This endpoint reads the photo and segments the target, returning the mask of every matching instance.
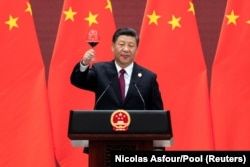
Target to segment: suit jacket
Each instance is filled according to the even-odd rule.
[[[74,68],[71,75],[71,83],[75,86],[79,88],[91,91],[95,93],[95,105],[94,109],[99,110],[114,110],[118,109],[133,110],[163,110],[163,104],[161,96],[156,78],[157,78],[156,74],[139,65],[135,63],[133,69],[131,79],[126,97],[124,101],[122,101],[119,85],[118,75],[114,60],[110,62],[102,62],[93,64],[91,68],[89,67],[86,71],[82,72],[80,70],[80,63],[77,63]]]

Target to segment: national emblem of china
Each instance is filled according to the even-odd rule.
[[[124,110],[117,110],[113,112],[110,118],[110,121],[114,131],[127,131],[130,124],[131,120],[130,116],[128,112]]]

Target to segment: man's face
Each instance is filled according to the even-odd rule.
[[[135,37],[124,35],[120,35],[122,36],[119,36],[116,42],[112,44],[112,50],[114,54],[114,57],[119,66],[120,66],[123,68],[124,68],[133,62],[137,51],[137,46]]]

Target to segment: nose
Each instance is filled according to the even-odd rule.
[[[128,46],[124,46],[123,51],[129,52],[127,51],[129,51],[129,47]]]

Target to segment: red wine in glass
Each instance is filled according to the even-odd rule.
[[[94,41],[90,41],[86,42],[93,48],[100,42],[95,41],[93,42]]]
[[[93,49],[99,42],[99,38],[98,31],[96,30],[90,30],[88,34],[87,41],[86,41]]]

